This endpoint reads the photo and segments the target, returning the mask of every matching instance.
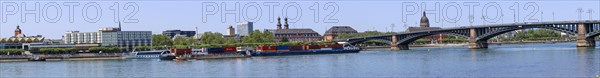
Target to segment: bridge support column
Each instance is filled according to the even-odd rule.
[[[475,28],[471,28],[469,32],[469,48],[472,49],[477,49],[488,48],[488,45],[487,41],[481,41],[477,40],[477,32]]]
[[[392,43],[391,48],[391,50],[408,50],[409,48],[408,44],[399,44],[397,43],[398,39],[396,35],[392,35],[391,45]]]
[[[395,51],[398,50],[409,50],[409,45],[392,45],[391,50]]]
[[[587,31],[589,27],[585,24],[583,23],[579,23],[577,27],[578,29],[576,45],[578,47],[595,47],[595,40],[592,38],[586,38]]]
[[[478,41],[474,42],[469,41],[469,48],[472,49],[479,49],[488,48],[488,43],[483,41],[476,42]]]

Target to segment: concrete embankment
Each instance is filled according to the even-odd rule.
[[[70,60],[100,60],[119,59],[125,59],[121,53],[115,53],[113,54],[53,54],[47,55],[49,54],[28,55],[0,55],[0,62],[5,62],[24,61],[30,61],[31,59],[35,59],[47,61],[51,61]]]

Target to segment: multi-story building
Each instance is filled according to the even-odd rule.
[[[99,29],[99,32],[86,32],[70,31],[66,33],[63,36],[63,42],[66,44],[101,44],[101,46],[107,46],[122,47],[126,48],[127,51],[131,50],[136,46],[150,46],[152,43],[152,32],[150,31],[121,31],[121,26],[119,23],[119,28],[103,28]]]
[[[231,26],[229,26],[226,30],[226,35],[232,36],[236,34],[235,32],[235,28],[234,28]]]
[[[163,31],[162,34],[170,37],[171,38],[175,38],[173,37],[177,36],[192,37],[196,35],[196,31],[188,31],[174,30],[165,30],[167,31]]]
[[[351,27],[349,26],[334,26],[332,27],[325,32],[325,34],[337,34],[335,35],[340,34],[349,34],[358,33],[358,31],[357,31]]]
[[[0,48],[14,48],[12,49],[22,48],[22,44],[29,43],[40,43],[44,41],[45,37],[41,36],[42,35],[31,36],[27,36],[22,33],[22,30],[21,30],[19,25],[17,25],[16,30],[15,28],[14,35],[12,37],[6,38],[0,38]]]
[[[253,22],[241,22],[237,24],[237,32],[239,36],[249,36],[250,34],[253,30]]]
[[[349,34],[358,33],[358,31],[357,31],[351,27],[349,26],[334,26],[332,27],[325,32],[324,36],[324,40],[329,41],[333,41],[331,40],[335,39],[336,36],[340,34]]]
[[[287,19],[288,18],[284,18],[285,22],[283,26],[284,26],[283,28],[281,27],[280,18],[278,18],[278,20],[277,29],[267,29],[267,31],[274,33],[274,35],[277,39],[278,40],[282,40],[280,39],[286,38],[291,42],[296,42],[315,41],[321,41],[323,37],[318,33],[311,29],[307,28],[294,28],[290,29],[289,26]]]

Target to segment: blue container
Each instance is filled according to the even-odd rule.
[[[206,52],[224,52],[224,49],[222,48],[206,48]]]
[[[276,46],[276,50],[289,50],[290,46]]]

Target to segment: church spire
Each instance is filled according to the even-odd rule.
[[[118,27],[118,31],[121,31],[122,30],[121,26],[121,22],[119,20]]]
[[[284,29],[289,29],[288,19],[287,16],[284,18],[285,24],[284,25]]]
[[[282,29],[281,24],[281,20],[279,16],[277,19],[277,29]]]

